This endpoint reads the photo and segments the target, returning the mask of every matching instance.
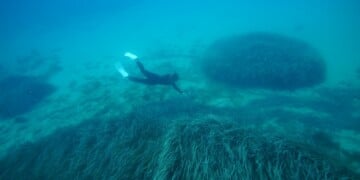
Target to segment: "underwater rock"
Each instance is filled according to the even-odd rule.
[[[299,88],[310,87],[321,83],[325,80],[326,74],[326,67],[323,59],[316,50],[306,43],[299,40],[276,34],[266,33],[252,33],[244,35],[236,36],[218,40],[208,48],[202,60],[202,69],[209,78],[215,81],[223,83],[227,85],[244,88],[260,88],[280,90],[294,90]]]
[[[1,93],[0,94],[0,117],[5,118],[12,118],[30,111],[39,103],[45,98],[55,91],[55,87],[34,77],[28,76],[24,76],[17,75],[13,76],[10,76],[0,80]]]
[[[23,75],[36,76],[44,79],[48,79],[50,78],[61,71],[62,71],[62,68],[60,64],[60,57],[55,53],[47,54],[43,54],[36,50],[33,50],[28,54],[24,56],[20,56],[14,60],[13,65],[12,63],[12,68],[8,68],[12,74],[19,74]]]
[[[39,52],[35,50],[34,49],[31,53],[25,56],[20,57],[16,59],[17,67],[18,71],[21,72],[26,73],[29,71],[33,71],[43,66],[47,61],[47,59],[41,56]]]

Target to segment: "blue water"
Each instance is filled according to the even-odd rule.
[[[216,179],[317,179],[347,177],[357,179],[360,173],[360,42],[360,2],[353,0],[340,1],[308,0],[302,1],[266,0],[244,1],[227,0],[171,1],[159,0],[119,1],[41,0],[33,1],[0,1],[0,179]],[[180,94],[170,86],[149,86],[132,82],[121,76],[116,69],[119,64],[132,76],[142,77],[133,61],[123,56],[126,51],[135,53],[148,70],[161,74],[177,72],[180,78],[177,84],[184,93]],[[313,54],[284,41],[257,39],[247,42],[240,38],[253,33],[265,33],[288,38],[305,44],[317,53],[324,64],[325,79],[319,78],[309,61]],[[243,42],[226,45],[217,42],[237,37]],[[319,80],[309,86],[298,88],[306,83],[307,78]],[[250,58],[240,68],[235,61]],[[293,64],[284,63],[278,59],[295,59]],[[243,89],[241,78],[251,86]],[[210,67],[212,78],[203,68]],[[281,88],[274,87],[280,80]],[[257,56],[260,64],[253,63]],[[249,52],[247,47],[255,47]]]

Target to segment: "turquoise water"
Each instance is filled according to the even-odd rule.
[[[35,2],[17,0],[0,3],[0,89],[0,179],[268,179],[337,179],[341,177],[358,180],[360,172],[360,13],[360,3],[355,0],[338,1],[308,0],[302,1],[266,0],[244,1],[225,0],[221,1],[167,1],[163,0],[119,1],[49,1],[39,0]],[[176,84],[186,93],[180,94],[170,86],[149,86],[132,82],[120,75],[116,68],[119,64],[132,76],[142,77],[133,61],[123,56],[126,51],[135,53],[148,69],[160,74],[178,72],[180,79]],[[310,46],[323,61],[326,79],[314,85],[302,88],[271,88],[275,83],[265,79],[273,76],[280,78],[287,86],[289,82],[298,82],[291,77],[315,77],[307,60],[318,57],[299,48],[291,49],[293,40]],[[241,37],[258,32],[289,38],[283,43],[273,40],[256,39],[228,45],[216,43],[228,38]],[[215,78],[204,72],[204,66],[225,79],[245,79],[257,82],[264,82],[268,85],[247,88]],[[245,64],[240,67],[232,60],[241,61],[249,57],[258,57],[264,64]],[[290,65],[279,62],[276,53],[297,61]],[[255,47],[251,52],[245,47]]]

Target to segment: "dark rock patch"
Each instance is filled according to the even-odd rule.
[[[212,80],[223,83],[227,85],[244,88],[260,88],[282,90],[294,90],[299,88],[310,87],[322,83],[326,77],[326,67],[323,59],[316,50],[306,43],[299,40],[280,35],[268,33],[252,33],[223,39],[217,41],[207,50],[202,62],[202,68],[207,76]]]
[[[28,76],[14,75],[16,76],[10,76],[0,80],[1,93],[0,94],[0,117],[6,118],[10,118],[18,116],[30,111],[45,98],[50,95],[55,91],[55,87],[34,77]]]

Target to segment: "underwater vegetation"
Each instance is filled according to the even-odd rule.
[[[329,162],[323,159],[315,153],[294,143],[279,137],[259,132],[253,129],[240,129],[236,123],[209,118],[209,119],[186,121],[173,126],[169,131],[159,158],[161,160],[160,169],[155,177],[161,179],[266,179],[329,179],[342,177],[346,177],[346,171],[337,168]]]
[[[0,118],[10,118],[18,116],[30,111],[34,108],[44,99],[55,91],[55,87],[35,77],[18,75],[12,75],[14,76],[9,76],[0,80],[1,93],[0,96]]]
[[[150,104],[148,111],[140,107],[131,113],[122,117],[114,117],[107,119],[103,119],[99,116],[74,127],[63,128],[39,141],[22,145],[10,151],[7,156],[0,160],[0,179],[338,179],[355,177],[350,172],[328,160],[319,153],[315,152],[306,146],[290,141],[283,137],[279,137],[249,128],[242,128],[235,119],[224,120],[222,113],[216,115],[212,110],[205,107],[194,109],[183,107],[176,109],[175,105],[161,112],[162,104]],[[178,104],[187,102],[193,105],[187,100],[175,99],[164,103],[168,105],[173,103]],[[171,114],[176,111],[184,116],[179,115],[176,119]]]
[[[323,59],[317,51],[308,44],[300,40],[276,34],[268,33],[250,33],[248,34],[235,36],[218,40],[209,47],[203,58],[202,68],[206,75],[212,80],[223,83],[227,85],[244,88],[259,88],[285,90],[294,90],[299,88],[310,87],[322,83],[326,77],[326,67]]]

